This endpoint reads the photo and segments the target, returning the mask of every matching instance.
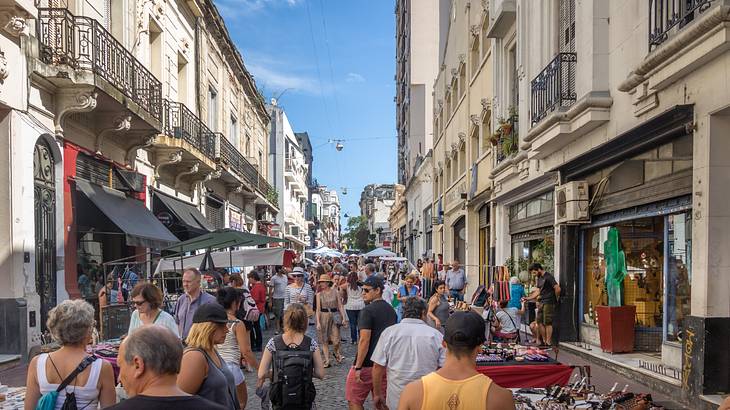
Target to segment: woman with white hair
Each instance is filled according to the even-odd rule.
[[[32,359],[29,365],[26,385],[27,387],[24,406],[26,410],[35,409],[41,396],[58,389],[63,382],[83,363],[84,370],[77,373],[67,385],[59,391],[55,404],[55,410],[61,409],[67,399],[74,399],[78,408],[94,409],[108,407],[116,403],[115,379],[112,367],[108,362],[91,357],[86,352],[86,346],[91,343],[93,329],[95,324],[94,309],[88,302],[79,299],[63,301],[48,313],[47,326],[53,337],[62,346],[57,351],[40,355]]]

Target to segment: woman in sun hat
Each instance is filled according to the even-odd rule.
[[[333,344],[334,352],[334,356],[338,364],[342,362],[344,358],[340,352],[340,330],[339,325],[347,322],[347,318],[337,288],[333,287],[333,281],[329,274],[322,274],[319,279],[320,291],[316,295],[316,302],[317,310],[315,314],[319,343],[324,355],[324,363],[325,367],[330,367],[329,354],[329,343]]]

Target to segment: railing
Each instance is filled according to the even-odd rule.
[[[39,15],[36,33],[40,43],[40,58],[45,64],[67,65],[75,69],[90,70],[107,81],[138,104],[154,118],[160,121],[162,114],[162,87],[160,82],[119,42],[96,20],[88,17],[73,16],[66,8],[38,8]]]
[[[576,67],[577,57],[576,53],[558,53],[555,57],[531,83],[531,122],[534,126],[556,108],[570,106],[576,101],[577,97],[575,87]]]
[[[656,47],[668,39],[670,31],[676,27],[681,30],[687,24],[693,20],[696,16],[695,12],[701,13],[710,8],[712,4],[712,0],[649,0],[649,49]]]
[[[220,160],[231,168],[240,176],[252,187],[269,201],[273,205],[278,204],[278,192],[264,179],[255,166],[250,163],[222,134],[220,137]]]
[[[197,116],[182,103],[170,101],[166,99],[162,103],[163,108],[162,119],[163,131],[166,135],[184,140],[200,151],[204,155],[212,160],[216,158],[215,146],[217,138],[222,137],[219,133],[212,132]]]

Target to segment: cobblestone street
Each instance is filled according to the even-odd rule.
[[[326,376],[324,380],[315,379],[314,382],[317,390],[316,403],[317,410],[338,410],[347,409],[344,391],[346,377],[354,359],[356,351],[356,346],[351,344],[349,340],[349,330],[344,327],[342,337],[348,340],[343,342],[343,354],[346,360],[341,364],[337,365],[333,358],[331,361],[332,367],[326,369]],[[248,389],[248,400],[247,409],[261,409],[261,401],[255,394],[256,375],[253,373],[246,373],[246,382]],[[269,329],[264,332],[264,346],[269,339],[274,336],[273,331]],[[307,334],[316,339],[316,331],[314,326],[311,325]],[[369,398],[365,406],[366,410],[372,408]],[[261,353],[256,353],[258,359],[261,357]]]

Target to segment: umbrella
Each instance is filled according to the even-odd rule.
[[[165,251],[170,251],[178,253],[183,253],[203,249],[211,250],[214,249],[224,249],[237,246],[256,246],[280,242],[289,242],[285,239],[243,232],[230,229],[220,229],[213,232],[207,233],[184,242],[180,242],[162,250]]]
[[[206,256],[210,257],[215,266],[224,266],[239,267],[269,265],[283,265],[284,253],[284,248],[279,247],[275,248],[262,248],[246,249],[231,251],[214,252],[184,257],[182,264],[179,257],[171,257],[161,259],[157,267],[155,272],[178,270],[185,266],[199,266]]]
[[[363,256],[368,257],[391,257],[398,256],[393,252],[389,251],[383,248],[377,248],[373,250],[363,255]]]

